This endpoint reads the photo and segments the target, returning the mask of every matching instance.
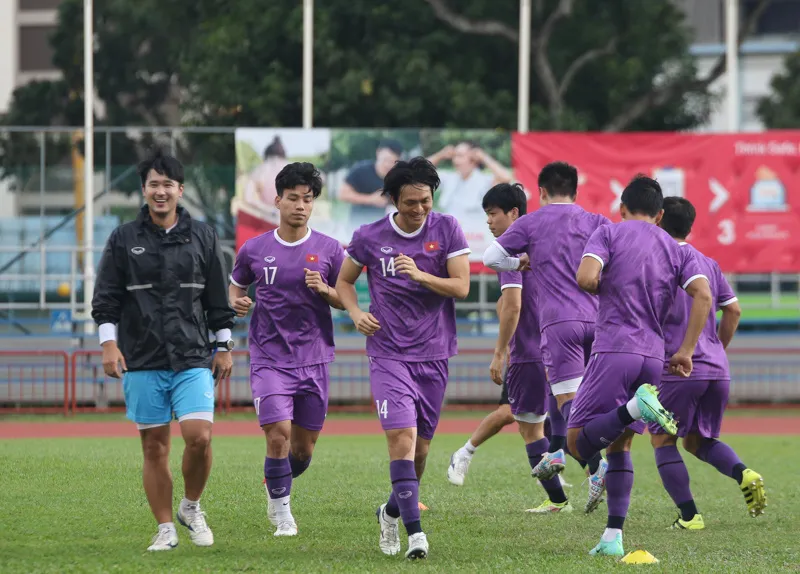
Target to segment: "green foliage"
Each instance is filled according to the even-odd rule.
[[[783,71],[772,78],[770,94],[760,100],[757,107],[757,114],[766,127],[772,129],[800,129],[800,50],[786,58]]]

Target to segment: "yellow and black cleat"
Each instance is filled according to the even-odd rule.
[[[678,517],[675,521],[670,527],[670,529],[675,530],[701,530],[705,529],[704,521],[701,514],[696,514],[690,521],[685,521]]]
[[[743,470],[743,478],[740,487],[745,499],[750,516],[754,518],[764,514],[767,506],[767,500],[764,485],[764,481],[761,475],[750,469]]]

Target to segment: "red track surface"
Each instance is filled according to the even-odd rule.
[[[112,437],[135,437],[137,433],[135,426],[128,422],[103,422],[18,423],[10,422],[0,422],[0,439],[29,438],[89,438]],[[729,434],[772,435],[800,435],[800,417],[741,417],[737,416],[724,419],[722,433]],[[334,419],[326,423],[323,433],[329,435],[380,434],[381,430],[378,422],[373,419],[340,420]],[[255,420],[251,421],[220,421],[214,424],[214,434],[218,436],[260,436],[260,431]],[[479,419],[444,419],[439,424],[437,433],[445,433],[470,434],[479,423]],[[513,425],[505,428],[503,432],[517,433]],[[178,425],[173,422],[173,432],[179,436]]]

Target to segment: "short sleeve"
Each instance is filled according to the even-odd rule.
[[[603,268],[608,264],[610,256],[610,244],[611,228],[607,225],[602,225],[596,229],[590,237],[586,244],[582,258],[590,257],[600,262]]]
[[[529,234],[527,228],[527,224],[529,215],[526,215],[516,220],[495,242],[498,245],[504,250],[506,256],[517,253],[529,253]]]
[[[361,229],[357,229],[354,233],[350,243],[344,253],[344,255],[350,258],[354,263],[360,267],[364,267],[368,264],[367,257],[367,251],[366,246]]]
[[[330,259],[331,268],[327,278],[328,286],[335,287],[341,267],[345,257],[345,251],[337,241],[333,247],[333,252]]]
[[[679,249],[682,259],[678,275],[679,283],[684,290],[694,281],[701,278],[708,281],[708,277],[704,274],[697,257],[693,251],[689,249]]]
[[[234,266],[230,278],[233,284],[240,288],[245,289],[255,281],[255,276],[250,265],[249,247],[249,242],[245,242],[240,249],[236,256]]]
[[[739,300],[719,267],[715,262],[714,270],[716,275],[716,280],[718,291],[716,300],[717,304],[717,308],[722,308]]]
[[[452,229],[447,248],[447,260],[462,255],[466,255],[471,253],[467,240],[463,231],[457,220],[455,218],[451,218]]]
[[[521,271],[510,271],[508,272],[499,272],[498,277],[500,285],[502,291],[509,288],[517,288],[521,289],[523,288]]]

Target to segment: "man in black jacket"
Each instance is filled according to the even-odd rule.
[[[198,503],[211,469],[211,432],[213,419],[215,382],[227,377],[231,370],[231,331],[235,314],[228,304],[226,274],[216,232],[207,224],[192,220],[187,212],[177,204],[183,193],[183,167],[175,158],[157,152],[138,167],[146,204],[135,221],[119,226],[109,238],[100,261],[91,314],[98,325],[106,375],[122,379],[128,418],[137,423],[141,436],[144,456],[143,479],[145,492],[159,527],[149,551],[170,550],[179,544],[172,517],[172,480],[169,466],[170,420],[177,417],[186,444],[183,459],[185,494],[177,513],[177,521],[188,528],[192,542],[199,546],[213,545],[213,536]],[[214,343],[210,342],[209,329],[214,333]]]

